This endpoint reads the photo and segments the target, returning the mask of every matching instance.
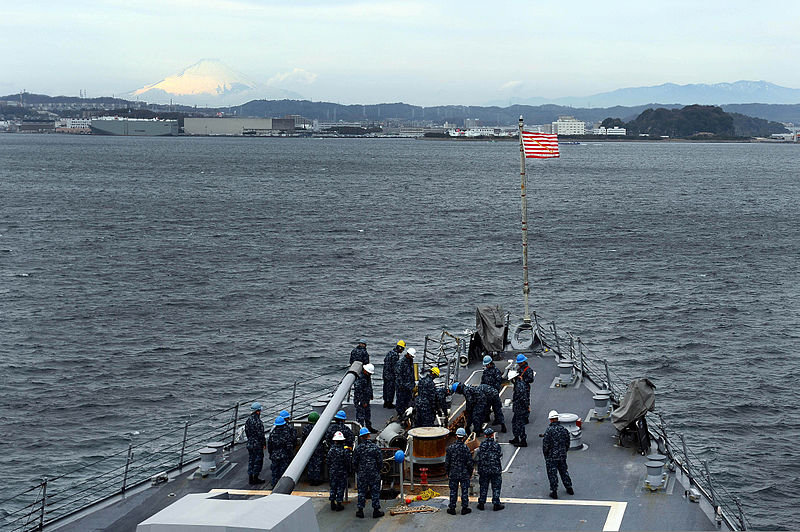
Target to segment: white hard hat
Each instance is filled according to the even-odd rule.
[[[410,355],[413,359],[415,356],[416,352],[415,348],[409,348],[407,351],[407,355]]]
[[[559,417],[559,413],[555,410],[551,410],[549,414],[548,419],[556,419]]]
[[[341,431],[336,431],[332,439],[334,441],[343,441],[346,439]]]
[[[508,373],[508,380],[512,380],[513,379],[519,375],[518,371],[514,370],[510,370]]]
[[[375,368],[374,364],[368,363],[363,365],[363,369],[370,375],[374,374]]]

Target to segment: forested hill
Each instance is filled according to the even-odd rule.
[[[625,127],[629,135],[665,136],[683,138],[698,136],[731,137],[744,137],[767,136],[773,133],[786,133],[786,129],[782,124],[735,113],[727,113],[721,107],[711,106],[691,105],[679,109],[653,108],[646,109],[633,120],[625,122],[619,119],[607,118],[602,124],[607,127],[621,125]]]

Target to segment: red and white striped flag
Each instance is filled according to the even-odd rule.
[[[556,134],[551,134],[523,131],[522,134],[523,145],[525,158],[559,158],[559,150],[557,136]]]

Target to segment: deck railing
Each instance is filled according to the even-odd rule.
[[[250,411],[249,405],[257,399],[262,403],[264,424],[268,428],[274,417],[281,409],[307,414],[315,401],[326,399],[339,382],[342,373],[347,368],[342,367],[303,381],[295,381],[293,385],[210,413],[185,420],[159,436],[139,441],[133,437],[111,454],[62,474],[42,479],[40,483],[10,497],[0,501],[0,530],[17,531],[39,530],[56,521],[67,518],[109,499],[149,484],[158,476],[179,474],[188,465],[197,463],[199,459],[198,451],[210,442],[223,442],[227,444],[225,451],[229,452],[241,442],[244,422]]]

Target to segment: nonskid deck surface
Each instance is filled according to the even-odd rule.
[[[589,421],[588,415],[593,407],[591,382],[564,388],[554,386],[558,370],[554,357],[546,355],[539,357],[529,357],[529,363],[537,373],[531,395],[531,422],[526,428],[529,447],[517,448],[507,443],[513,437],[510,430],[511,410],[504,407],[509,433],[495,435],[502,446],[504,467],[502,495],[506,508],[495,513],[489,500],[485,511],[477,510],[477,474],[473,479],[475,495],[470,497],[471,515],[447,515],[447,487],[433,486],[442,496],[411,506],[424,504],[439,509],[435,512],[389,516],[389,511],[400,499],[380,501],[386,516],[374,520],[368,500],[364,520],[355,516],[357,492],[351,486],[344,512],[330,511],[326,485],[311,487],[304,483],[298,485],[294,494],[311,497],[321,530],[347,530],[427,528],[436,530],[509,529],[545,530],[713,530],[718,529],[707,514],[708,508],[688,501],[684,494],[686,487],[671,473],[666,490],[651,492],[644,489],[646,459],[631,448],[617,446],[616,430],[609,421]],[[166,484],[131,495],[123,500],[66,525],[58,530],[110,530],[133,531],[139,523],[188,493],[204,493],[213,490],[233,490],[238,496],[259,497],[270,493],[268,489],[254,490],[247,482],[247,451],[240,445],[232,455],[233,467],[220,478],[194,478],[191,470]],[[570,451],[567,459],[576,495],[570,497],[560,485],[558,501],[550,499],[539,434],[547,428],[547,412],[554,409],[562,413],[571,412],[583,418],[583,450]],[[395,411],[382,408],[382,402],[378,398],[372,405],[373,425],[380,428]],[[469,384],[479,384],[482,367],[478,364],[462,370],[462,378],[469,376]],[[460,414],[462,396],[455,395],[451,415]],[[512,396],[510,387],[501,392],[503,400]],[[261,476],[269,479],[269,459]],[[346,409],[349,420],[355,415],[351,405]]]

